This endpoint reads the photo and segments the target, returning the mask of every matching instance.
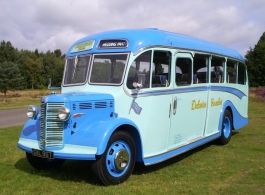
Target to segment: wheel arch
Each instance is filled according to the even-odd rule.
[[[220,115],[219,122],[219,132],[221,132],[222,128],[223,117],[225,110],[229,110],[230,114],[231,112],[232,122],[232,130],[234,130],[234,115],[233,111],[235,108],[231,101],[226,101],[223,105]]]
[[[234,130],[234,122],[233,111],[231,107],[232,106],[227,106],[224,110],[224,111],[227,110],[231,113],[232,121],[232,130]]]
[[[105,151],[109,140],[114,133],[118,131],[125,131],[129,133],[133,139],[135,144],[136,150],[136,161],[139,162],[143,162],[142,141],[139,131],[136,125],[131,121],[127,119],[125,119],[119,118],[116,124],[111,126],[113,127],[111,129],[109,126],[108,130],[106,130],[102,141],[98,145],[98,149],[96,155],[102,155]]]
[[[230,111],[232,119],[232,128],[233,130],[237,130],[243,127],[248,124],[248,119],[247,117],[243,117],[239,112],[236,107],[231,101],[227,100],[228,101],[225,101],[222,108],[220,113],[219,124],[219,131],[221,131],[222,127],[222,121],[225,110],[228,109]]]
[[[119,126],[113,133],[117,131],[123,130],[129,133],[132,137],[134,141],[136,149],[136,161],[139,162],[143,162],[142,143],[141,138],[139,132],[134,126],[126,124]]]

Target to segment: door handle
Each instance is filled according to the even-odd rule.
[[[170,102],[169,113],[169,119],[171,115],[171,104]]]
[[[173,107],[173,114],[175,115],[176,114],[177,106],[177,97],[174,98]]]

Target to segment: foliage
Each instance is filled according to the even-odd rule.
[[[265,101],[265,87],[259,87],[261,88],[257,88],[255,91],[256,95],[258,100],[263,101]]]
[[[18,67],[15,63],[11,62],[5,62],[1,63],[0,61],[0,91],[6,96],[7,91],[10,90],[18,89],[22,89],[24,87],[20,84],[23,82],[23,78],[20,73],[20,71]]]
[[[248,69],[249,78],[250,86],[252,87],[265,86],[265,78],[264,80],[265,72],[265,31],[262,36],[260,38],[258,42],[255,46],[254,49],[250,48],[250,49],[245,56],[246,60],[246,64]]]
[[[9,42],[2,41],[0,44],[0,62],[16,62],[16,61],[18,57],[18,53],[17,49],[16,49],[12,46],[11,42],[7,41]]]
[[[54,85],[59,86],[61,85],[64,65],[65,54],[62,54],[61,49],[56,49],[54,52],[48,51],[44,54],[45,53],[40,53],[37,49],[34,51],[23,50],[19,51],[12,46],[11,42],[2,41],[0,44],[0,64],[12,62],[17,65],[20,73],[24,80],[16,84],[19,88],[30,89],[43,89],[47,88],[49,78],[51,78]]]

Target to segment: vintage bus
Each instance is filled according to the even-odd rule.
[[[143,162],[146,166],[161,162],[213,140],[217,140],[221,144],[226,144],[230,141],[232,130],[237,130],[248,124],[248,81],[247,72],[243,57],[236,51],[217,44],[181,34],[177,34],[156,29],[133,29],[129,30],[119,30],[104,32],[85,37],[74,43],[67,52],[63,77],[60,94],[53,93],[41,98],[41,109],[34,105],[29,106],[27,112],[29,119],[22,130],[17,146],[26,152],[27,161],[35,168],[40,169],[61,166],[66,159],[83,160],[91,160],[93,174],[105,185],[119,184],[128,179],[134,168],[135,162]]]

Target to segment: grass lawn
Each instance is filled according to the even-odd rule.
[[[265,103],[259,102],[251,99],[249,103],[249,124],[239,131],[233,133],[232,139],[228,145],[220,146],[214,143],[210,143],[178,156],[162,163],[146,167],[141,164],[137,164],[133,173],[129,180],[122,184],[108,187],[102,186],[94,180],[90,170],[90,163],[86,161],[66,161],[60,169],[40,171],[36,170],[30,166],[25,157],[25,153],[16,147],[16,145],[22,126],[0,129],[1,136],[0,137],[0,194],[87,194],[91,195],[110,194],[148,194],[152,195],[157,194],[170,194],[174,195],[179,194],[250,194],[265,194]]]
[[[3,93],[0,93],[0,110],[12,109],[17,108],[26,108],[29,106],[27,105],[33,104],[39,106],[40,106],[41,102],[40,101],[42,96],[48,95],[53,91],[47,90],[18,90],[16,91],[8,91],[8,92],[5,97]],[[55,91],[56,93],[60,93],[60,91]]]

